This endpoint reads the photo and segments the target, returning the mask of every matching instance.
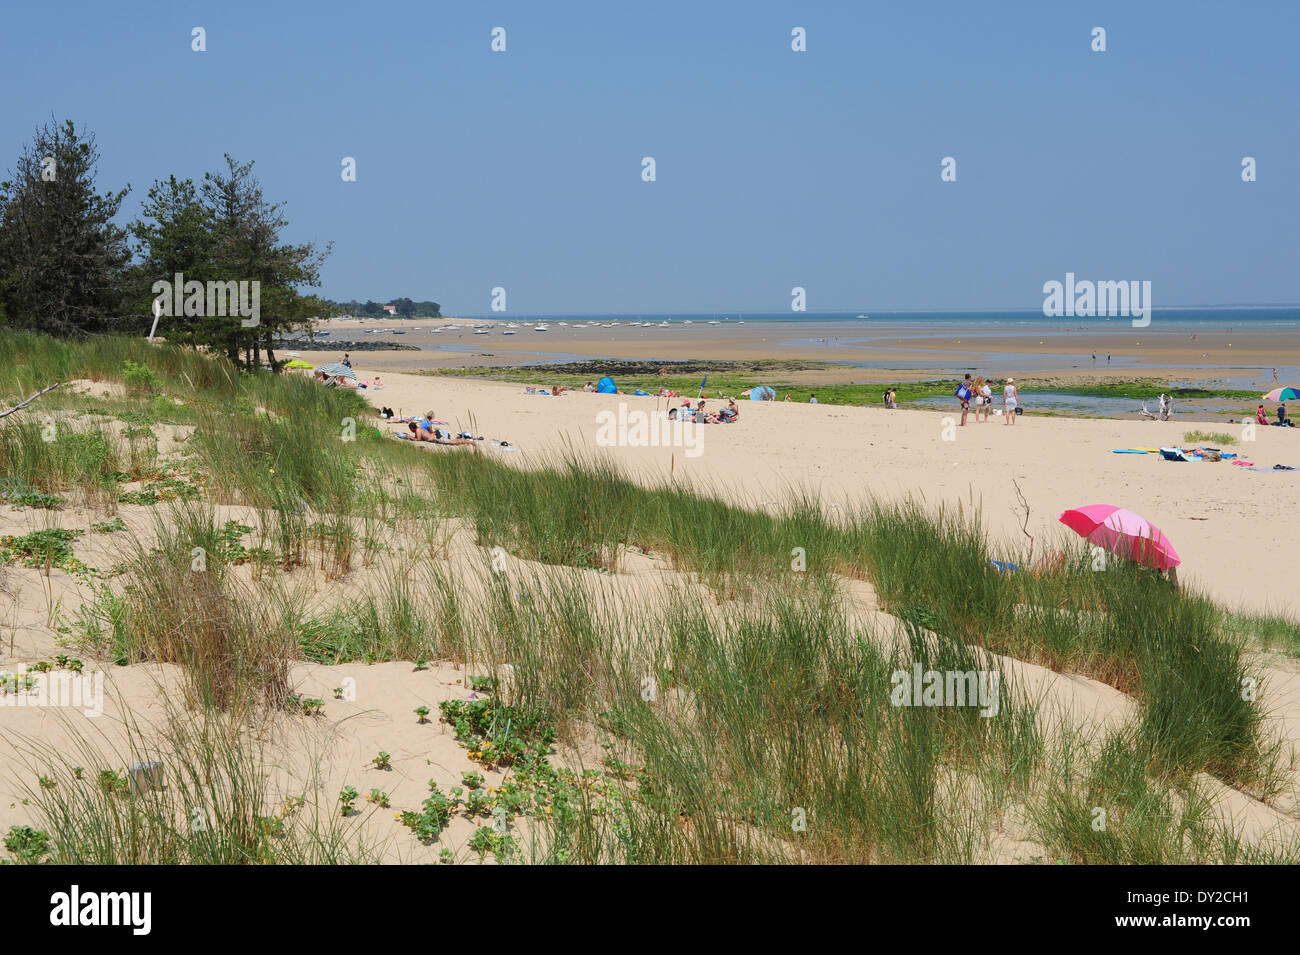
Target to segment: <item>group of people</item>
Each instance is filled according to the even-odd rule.
[[[429,411],[421,418],[408,422],[409,440],[446,445],[472,445],[476,443],[475,439],[467,434],[456,436],[438,426],[433,412]]]
[[[966,373],[955,394],[961,404],[961,419],[960,426],[965,426],[973,403],[975,415],[975,421],[988,420],[992,410],[993,394],[991,383],[982,376],[972,379],[971,373]],[[1008,377],[1003,388],[1003,409],[1004,425],[1014,426],[1019,412],[1019,397],[1014,378]]]
[[[698,424],[719,423],[735,423],[739,418],[739,409],[734,399],[728,399],[725,405],[717,412],[707,411],[707,403],[705,399],[700,399],[693,410],[689,399],[685,399],[680,407],[668,410],[668,419],[683,422],[692,421]]]
[[[1287,427],[1295,427],[1288,415],[1284,404],[1279,404],[1276,413],[1277,417],[1276,421],[1269,421],[1264,405],[1260,404],[1257,408],[1256,417],[1256,422],[1261,425]]]

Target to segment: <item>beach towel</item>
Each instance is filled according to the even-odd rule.
[[[650,396],[649,393],[639,389],[638,389],[633,392],[633,396]]]

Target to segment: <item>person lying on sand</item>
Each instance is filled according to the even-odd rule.
[[[408,427],[411,433],[411,440],[446,445],[473,445],[477,443],[472,439],[452,437],[447,433],[435,428],[430,431],[426,431],[413,421],[408,423]]]
[[[430,409],[423,417],[412,423],[417,426],[422,433],[427,436],[421,440],[426,440],[433,436],[436,436],[435,413]]]
[[[552,389],[552,396],[558,396],[564,394],[565,390],[564,386],[556,384]]]

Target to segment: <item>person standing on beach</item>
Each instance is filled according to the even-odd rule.
[[[1108,351],[1107,358],[1107,362],[1108,366],[1110,365],[1111,361],[1111,355]]]
[[[981,401],[977,414],[977,421],[978,419],[981,411],[985,421],[989,420],[991,412],[992,391],[988,381],[981,377],[980,391]]]
[[[1278,381],[1278,373],[1276,368],[1272,368],[1272,380],[1275,385]]]
[[[1017,417],[1018,397],[1018,392],[1014,382],[1014,378],[1009,377],[1004,388],[1004,421],[1004,425],[1014,426]]]
[[[1095,350],[1093,350],[1092,355],[1092,361],[1095,363],[1097,359],[1097,355]]]
[[[970,373],[966,373],[964,379],[955,393],[959,400],[961,407],[961,421],[959,426],[965,426],[969,410],[973,387]]]

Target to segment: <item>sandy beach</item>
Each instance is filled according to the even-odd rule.
[[[649,482],[669,479],[751,506],[784,502],[803,488],[818,494],[825,504],[847,506],[873,495],[891,498],[914,496],[934,506],[978,508],[990,531],[1013,545],[1023,538],[1015,488],[1019,487],[1030,507],[1029,528],[1040,550],[1064,530],[1055,519],[1062,510],[1093,503],[1111,503],[1137,510],[1166,532],[1183,558],[1183,577],[1231,606],[1300,611],[1300,594],[1260,573],[1258,563],[1241,557],[1284,552],[1295,536],[1294,514],[1300,502],[1300,472],[1253,472],[1229,463],[1170,463],[1155,455],[1114,454],[1113,449],[1182,445],[1186,423],[1040,419],[1024,415],[1013,428],[999,418],[952,428],[959,411],[933,412],[741,401],[739,424],[704,427],[701,452],[692,458],[680,447],[597,447],[598,413],[625,407],[663,414],[670,403],[665,399],[573,393],[558,397],[530,396],[514,384],[389,373],[383,374],[384,390],[363,392],[369,402],[409,415],[433,411],[452,426],[523,448],[509,459],[530,467],[552,463],[568,446],[614,457],[631,474]],[[1278,463],[1300,468],[1300,430],[1259,427],[1255,441],[1236,446],[1243,458],[1267,469]],[[430,453],[458,453],[458,448],[434,448]]]

